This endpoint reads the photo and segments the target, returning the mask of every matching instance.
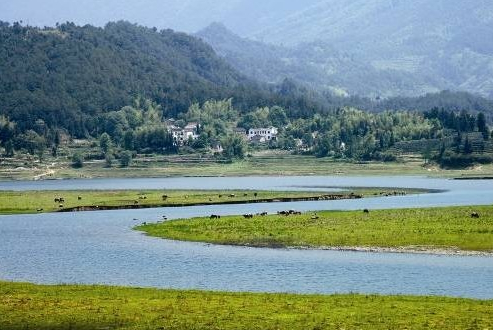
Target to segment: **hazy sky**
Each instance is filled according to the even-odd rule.
[[[248,31],[260,30],[262,26],[287,16],[296,11],[301,10],[321,0],[177,0],[37,0],[0,0],[0,20],[11,22],[22,20],[25,24],[41,26],[53,26],[58,22],[72,21],[78,24],[91,24],[101,26],[108,22],[122,19],[148,26],[154,26],[160,28],[171,28],[187,32],[194,32],[215,21],[222,22],[237,33],[244,34]]]

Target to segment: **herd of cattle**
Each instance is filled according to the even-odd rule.
[[[278,211],[277,215],[289,216],[292,215],[301,215],[302,213],[298,211],[292,210],[287,210],[285,211]],[[263,217],[268,215],[267,211],[262,213],[252,214],[253,213],[243,214],[244,219],[252,219],[256,216],[261,216]],[[54,200],[55,203],[59,203],[59,209],[63,208],[66,201],[64,197],[55,197]],[[380,193],[386,196],[399,195],[405,195],[405,192],[395,192],[391,193]],[[477,212],[472,212],[470,215],[471,218],[479,219],[481,215]],[[210,215],[210,219],[220,219],[222,216],[215,214]],[[140,200],[146,200],[148,196],[143,195],[139,196]],[[162,195],[162,200],[165,201],[168,199],[169,195]],[[362,213],[368,214],[370,213],[369,209],[364,209]],[[39,207],[36,212],[42,212],[45,210]],[[312,217],[312,219],[317,219],[319,218],[315,213]],[[356,198],[361,198],[362,196],[351,194]],[[232,198],[236,197],[235,193],[228,196]],[[333,198],[332,195],[322,196],[328,198]],[[78,201],[82,200],[82,196],[77,196]],[[255,192],[256,193],[253,194],[256,198],[259,194]],[[246,192],[243,196],[249,196]],[[224,195],[218,195],[220,199]],[[134,201],[134,204],[138,204],[138,201]]]

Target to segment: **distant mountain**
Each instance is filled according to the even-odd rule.
[[[334,49],[351,54],[358,60],[368,64],[378,70],[392,70],[416,77],[439,89],[464,90],[493,97],[493,2],[488,0],[438,0],[434,1],[424,0],[409,1],[405,0],[321,0],[316,4],[264,27],[260,30],[253,30],[249,36],[275,44],[294,46],[309,42],[322,41],[330,44]]]
[[[431,92],[438,92],[440,89],[422,79],[402,72],[390,69],[380,70],[348,53],[340,52],[327,42],[312,42],[290,47],[271,45],[240,37],[227,29],[223,24],[215,23],[200,31],[196,35],[212,46],[218,54],[225,58],[228,62],[245,75],[258,80],[271,83],[278,83],[287,78],[292,79],[314,89],[321,91],[329,91],[340,96],[356,95],[376,97],[389,97],[399,95],[420,95]]]
[[[278,21],[315,3],[320,0],[305,0],[301,1],[283,0],[164,0],[86,0],[82,1],[74,0],[45,0],[41,1],[23,0],[0,1],[0,20],[12,22],[18,21],[37,26],[53,26],[58,22],[62,23],[67,21],[74,22],[80,25],[89,24],[103,27],[109,21],[125,20],[138,23],[149,27],[168,28],[190,33],[195,32],[215,21],[220,21],[232,27],[236,33],[248,34],[272,23]]]
[[[280,46],[277,50],[286,54],[282,59],[290,66],[279,71],[281,76],[293,76],[322,87],[372,96],[415,95],[447,89],[468,91],[493,98],[493,0],[305,0],[301,1],[287,0],[165,0],[109,0],[105,1],[47,0],[40,2],[29,0],[11,1],[0,1],[0,20],[10,21],[23,20],[28,24],[53,26],[57,22],[73,21],[82,25],[87,23],[103,26],[109,21],[122,19],[159,28],[171,28],[187,32],[195,32],[215,21],[223,23],[235,33],[242,37]],[[279,75],[269,73],[263,80],[279,80]],[[260,62],[256,72],[262,75],[263,67]],[[214,48],[221,50],[218,44]]]

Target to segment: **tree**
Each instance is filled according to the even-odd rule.
[[[103,133],[100,137],[99,142],[100,147],[103,154],[106,155],[111,151],[112,147],[112,143],[111,138],[107,133]]]
[[[82,168],[84,164],[84,158],[81,152],[75,152],[72,156],[72,167],[77,168]]]
[[[246,149],[246,144],[245,140],[241,137],[237,135],[227,136],[222,142],[223,150],[223,155],[228,158],[233,159],[233,158],[242,159],[244,158]]]
[[[486,121],[485,115],[482,112],[478,114],[477,119],[477,123],[478,131],[482,133],[484,139],[487,140],[489,139],[489,130],[487,126]]]
[[[468,136],[466,136],[464,144],[464,154],[471,154],[473,152],[473,148]]]
[[[114,157],[112,153],[111,154],[110,152],[105,155],[105,163],[106,167],[111,168],[113,164]]]
[[[120,163],[121,167],[129,167],[132,161],[132,153],[129,151],[124,151],[120,153]]]

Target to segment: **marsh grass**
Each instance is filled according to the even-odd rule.
[[[247,219],[241,216],[232,216],[219,219],[198,218],[187,220],[180,220],[137,227],[137,229],[143,231],[152,236],[178,240],[204,242],[229,245],[240,245],[260,247],[382,247],[386,248],[421,247],[440,249],[457,249],[467,251],[493,251],[493,206],[479,206],[477,207],[458,207],[415,209],[381,210],[371,211],[367,214],[360,211],[332,211],[318,212],[316,216],[311,213],[290,216],[272,215]],[[479,212],[480,218],[471,217],[472,212]]]
[[[203,204],[216,204],[287,198],[309,198],[326,194],[321,192],[293,192],[271,191],[203,191],[149,190],[115,190],[113,191],[0,191],[0,214],[22,214],[44,212],[50,212],[84,206],[88,207],[105,206],[111,207],[142,206],[153,207],[180,206]],[[392,189],[368,188],[352,188],[351,191],[366,196],[371,196],[379,192],[392,191]],[[58,197],[63,197],[66,201],[62,203],[53,201]],[[425,191],[419,190],[407,190],[408,193],[419,193]],[[163,195],[168,195],[165,201]],[[349,192],[339,194],[348,194]]]
[[[150,329],[185,330],[194,329],[268,330],[280,329],[299,330],[332,329],[470,329],[491,329],[493,325],[493,301],[483,301],[436,297],[383,296],[365,295],[333,295],[329,296],[309,295],[233,293],[140,289],[98,286],[42,286],[29,284],[0,282],[0,330],[22,330],[26,329],[53,330],[69,329],[74,330],[125,329],[139,330]]]

